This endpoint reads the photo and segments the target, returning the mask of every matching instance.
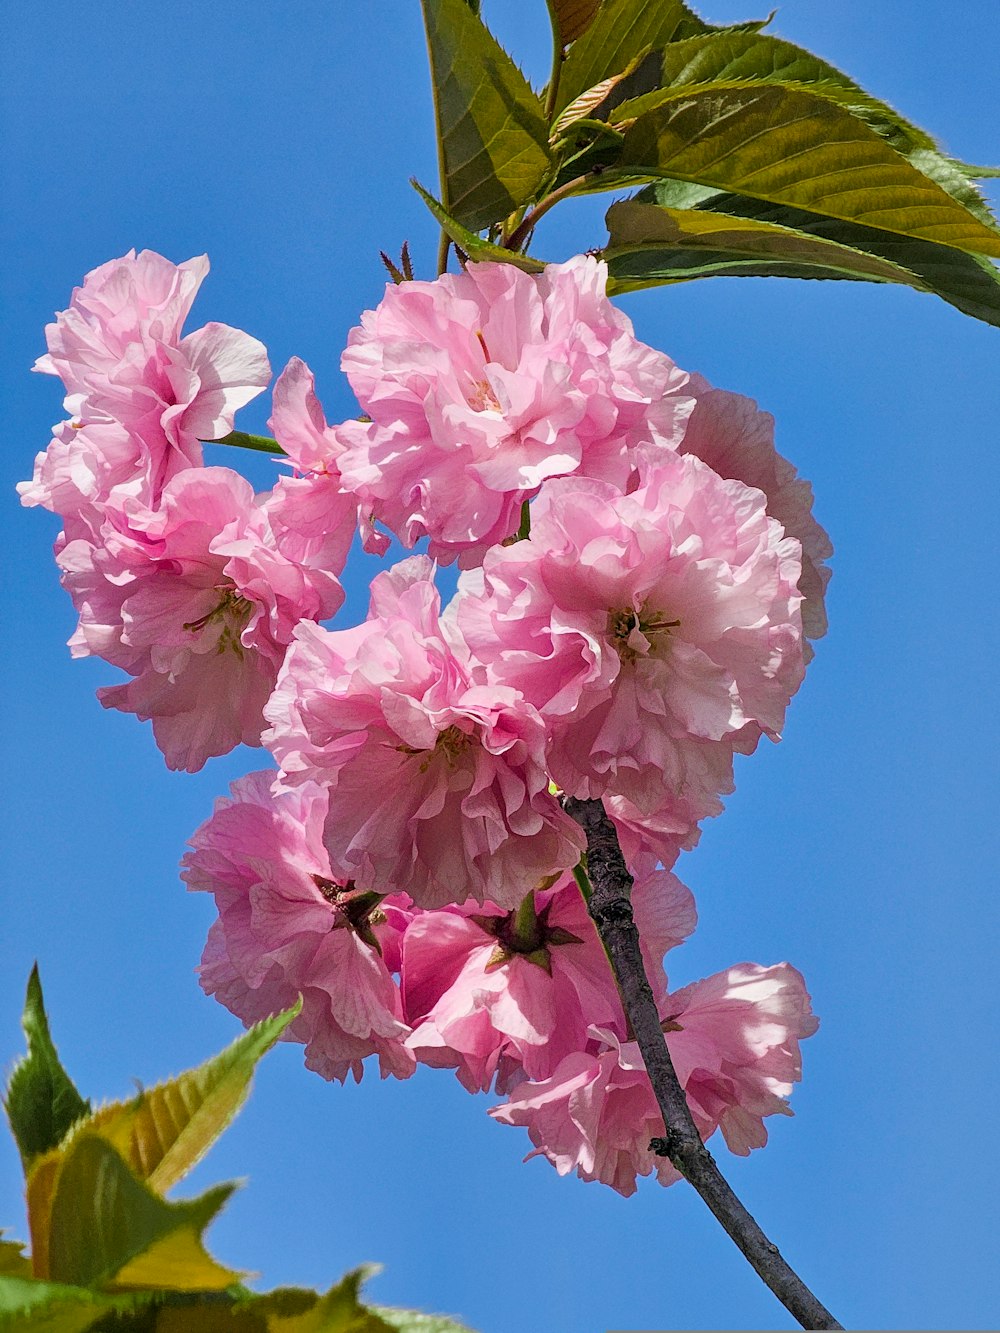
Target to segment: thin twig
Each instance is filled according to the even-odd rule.
[[[646,1066],[666,1130],[664,1138],[651,1141],[653,1151],[668,1157],[685,1179],[695,1188],[760,1277],[805,1330],[834,1330],[842,1328],[785,1261],[726,1182],[695,1126],[666,1044],[651,987],[646,976],[630,899],[632,879],[625,865],[615,829],[600,800],[566,799],[565,810],[584,828],[587,839],[587,866],[592,892],[587,906],[611,961],[625,1011]]]

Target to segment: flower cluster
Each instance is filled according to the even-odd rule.
[[[647,1145],[662,1122],[586,902],[585,839],[562,798],[602,799],[634,879],[633,906],[663,1031],[698,1128],[742,1154],[766,1142],[765,1117],[782,1113],[800,1071],[799,1042],[816,1029],[802,977],[791,966],[744,964],[672,990],[662,960],[694,930],[695,903],[672,869],[734,784],[734,756],[776,738],[824,620],[827,538],[811,515],[811,491],[774,449],[772,420],[747,399],[715,389],[636,339],[630,322],[606,299],[604,265],[583,256],[534,276],[504,264],[469,264],[460,274],[397,284],[351,334],[342,364],[363,415],[336,425],[326,421],[308,365],[293,358],[273,387],[271,430],[292,471],[261,496],[230,469],[204,465],[200,441],[221,439],[270,375],[263,347],[221,324],[180,333],[207,263],[173,264],[146,251],[96,269],[47,332],[49,350],[37,367],[63,379],[67,413],[21,497],[63,516],[56,557],[80,618],[72,652],[102,656],[129,678],[100,692],[103,704],[149,719],[169,765],[193,770],[240,743],[266,746],[278,767],[240,779],[193,838],[182,872],[190,887],[213,895],[219,911],[202,960],[201,984],[248,1023],[303,997],[289,1037],[304,1044],[307,1065],[328,1079],[361,1078],[365,1058],[377,1055],[383,1076],[409,1077],[418,1063],[454,1070],[463,1086],[506,1096],[493,1118],[522,1127],[554,1166],[632,1193],[638,1175],[677,1176]],[[367,620],[348,629],[324,626],[344,601],[340,579],[356,529],[368,550],[385,554],[390,536],[429,547],[374,577]],[[441,609],[435,561],[461,567],[455,599]]]
[[[67,309],[46,330],[49,350],[35,368],[62,378],[70,419],[56,426],[51,444],[36,460],[34,479],[20,486],[23,502],[58,512],[65,525],[56,542],[56,560],[81,620],[70,642],[74,656],[98,655],[133,678],[99,692],[103,705],[153,720],[154,735],[170,767],[193,771],[239,744],[260,745],[264,709],[294,629],[301,621],[331,617],[344,600],[338,577],[346,561],[358,506],[342,495],[331,505],[307,477],[283,477],[270,494],[255,496],[248,483],[230,469],[204,466],[201,441],[221,438],[233,429],[234,412],[264,389],[271,375],[265,348],[248,334],[214,322],[183,337],[180,330],[209,265],[204,257],[177,266],[149,251],[108,262],[88,275]],[[310,429],[312,403],[280,381],[275,400],[291,439]]]

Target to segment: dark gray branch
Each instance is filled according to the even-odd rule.
[[[566,799],[564,808],[584,828],[587,838],[587,862],[592,891],[588,907],[609,957],[627,1017],[643,1058],[664,1121],[665,1136],[650,1143],[653,1151],[668,1158],[702,1198],[763,1281],[805,1330],[834,1330],[842,1328],[786,1262],[726,1182],[693,1121],[667,1047],[653,993],[646,976],[631,904],[632,879],[625,865],[615,829],[600,800]]]

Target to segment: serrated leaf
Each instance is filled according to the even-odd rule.
[[[129,1101],[101,1107],[86,1126],[86,1132],[100,1135],[116,1149],[139,1178],[163,1194],[195,1166],[232,1120],[248,1094],[256,1065],[300,1012],[302,1002],[253,1026],[220,1054],[192,1070],[140,1094]]]
[[[471,1333],[467,1326],[445,1316],[426,1314],[416,1311],[397,1309],[386,1307],[375,1307],[376,1311],[390,1328],[401,1333]]]
[[[30,1259],[25,1256],[23,1243],[3,1239],[3,1233],[0,1231],[0,1277],[25,1278],[32,1278],[32,1268]]]
[[[912,238],[931,241],[965,251],[1000,257],[1000,232],[977,217],[907,161],[858,118],[839,105],[815,94],[775,86],[750,83],[673,91],[659,106],[638,118],[625,134],[621,159],[621,170],[681,179]]]
[[[601,0],[547,0],[556,39],[561,47],[565,47],[578,39],[587,29],[593,21],[601,5]]]
[[[16,1330],[20,1333],[81,1333],[114,1310],[127,1311],[133,1309],[137,1301],[131,1296],[107,1296],[75,1286],[18,1278],[0,1277],[0,1330]]]
[[[26,1171],[33,1160],[58,1144],[73,1124],[90,1113],[90,1105],[79,1093],[63,1067],[52,1040],[45,1010],[37,963],[33,968],[28,982],[22,1024],[27,1041],[27,1054],[14,1066],[4,1096],[5,1110]]]
[[[681,182],[663,181],[642,192],[640,202],[659,202],[668,207],[702,210],[789,228],[884,259],[913,275],[915,289],[932,292],[968,315],[1000,328],[1000,270],[987,259],[947,247],[907,238],[728,193],[713,191]],[[722,271],[733,276],[840,276],[831,274],[770,273],[746,263],[726,270],[694,271],[681,275],[672,266],[670,279],[699,277]],[[628,274],[625,259],[618,278],[618,290],[631,290],[650,285],[650,280],[640,281],[637,273]],[[708,256],[691,256],[692,265]]]
[[[237,1280],[239,1275],[214,1262],[201,1245],[201,1233],[231,1195],[235,1185],[218,1186],[195,1199],[177,1203],[166,1202],[140,1181],[110,1144],[94,1134],[78,1134],[68,1148],[56,1184],[49,1223],[47,1272],[39,1276],[73,1285],[111,1288],[153,1287],[172,1290],[222,1290]]]
[[[674,42],[663,50],[661,91],[712,84],[760,82],[802,87],[841,102],[859,114],[869,113],[875,127],[884,126],[883,137],[889,137],[900,152],[918,148],[933,149],[937,147],[931,136],[908,121],[886,103],[871,96],[839,69],[800,47],[770,35],[728,29]],[[616,107],[616,119],[639,115],[655,105],[656,93]]]
[[[440,158],[443,203],[450,215],[475,232],[501,220],[532,199],[551,167],[547,122],[541,102],[515,64],[463,0],[422,0],[431,69]]]
[[[349,1274],[335,1287],[323,1295],[291,1289],[280,1289],[235,1306],[235,1313],[253,1312],[268,1333],[392,1333],[392,1327],[360,1301],[360,1287],[371,1269],[363,1268]],[[178,1324],[175,1333],[185,1333],[183,1326]]]
[[[544,261],[492,244],[464,227],[448,214],[440,203],[413,178],[411,184],[451,240],[474,261],[490,261],[508,263],[530,273],[540,273],[545,267]]]
[[[704,211],[677,209],[635,201],[622,201],[608,210],[609,245],[604,253],[611,275],[623,281],[642,277],[655,280],[673,280],[697,274],[677,273],[691,263],[698,266],[698,252],[704,252],[703,263],[712,269],[752,262],[767,266],[794,267],[803,272],[815,267],[826,271],[832,276],[919,285],[913,275],[888,261],[831,241],[767,222]]]
[[[645,51],[657,50],[679,37],[710,30],[679,0],[605,0],[593,22],[571,48],[562,69],[555,109],[558,113],[590,89],[623,71]]]
[[[872,96],[839,69],[792,43],[764,34],[723,30],[672,43],[663,52],[659,91],[646,93],[627,102],[619,99],[612,118],[618,123],[651,110],[663,98],[665,90],[723,84],[767,83],[818,94],[847,108],[894,148],[990,227],[995,221],[987,203],[960,165],[941,154],[933,138],[883,101]]]

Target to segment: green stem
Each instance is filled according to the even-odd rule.
[[[594,173],[588,172],[571,180],[552,192],[541,200],[524,217],[521,222],[505,243],[505,248],[515,251],[521,250],[540,218],[559,202],[576,192]]]
[[[219,439],[200,442],[204,444],[211,444],[233,446],[274,455],[284,455],[285,452],[273,438],[256,435],[238,431],[233,431]]]

